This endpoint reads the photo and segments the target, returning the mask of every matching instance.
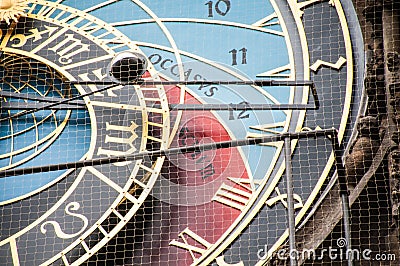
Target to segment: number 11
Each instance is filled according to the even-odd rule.
[[[241,64],[247,64],[247,51],[248,51],[244,46],[243,48],[238,51],[240,52],[242,52],[242,59]],[[228,52],[232,54],[232,65],[236,65],[238,64],[237,62],[237,58],[238,52],[236,49],[232,49],[232,50]]]

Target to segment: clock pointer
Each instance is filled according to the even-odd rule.
[[[143,86],[170,85],[212,85],[216,84],[223,85],[245,85],[268,86],[308,86],[313,97],[314,104],[254,104],[250,103],[232,104],[168,104],[170,111],[193,111],[197,110],[202,111],[221,111],[225,110],[229,111],[266,110],[319,110],[320,104],[316,89],[312,81],[286,81],[266,80],[244,81],[143,81],[139,80],[136,82],[123,83],[105,82],[86,82],[76,81],[66,82],[66,84],[77,85],[109,85],[109,86],[84,94],[58,101],[44,97],[38,99],[39,97],[32,98],[32,96],[20,96],[20,94],[2,92],[1,97],[6,96],[12,98],[17,98],[36,101],[46,102],[49,104],[38,104],[33,102],[23,103],[6,103],[8,102],[1,103],[2,110],[25,110],[10,116],[0,118],[0,122],[13,119],[43,110],[60,110],[85,109],[86,104],[82,101],[76,101],[86,97],[122,85],[139,85]],[[156,104],[151,107],[161,107]]]
[[[162,150],[147,151],[136,153],[129,155],[104,157],[95,159],[64,163],[15,169],[0,171],[0,178],[38,173],[50,172],[55,171],[71,169],[75,169],[115,163],[140,160],[150,156],[162,157],[160,156],[168,156],[180,153],[190,153],[198,151],[204,151],[243,146],[256,145],[262,143],[283,141],[286,139],[292,140],[293,139],[324,137],[329,137],[331,140],[333,148],[337,157],[341,148],[337,141],[338,135],[338,131],[333,128],[331,129],[319,130],[290,133],[284,133],[254,138],[243,139],[196,145],[183,147],[173,148]],[[340,162],[339,157],[336,162]]]
[[[250,103],[234,104],[169,104],[170,111],[191,110],[211,111],[234,110],[318,110],[320,106],[319,99],[313,81],[280,81],[274,80],[220,81],[149,81],[137,80],[136,82],[120,83],[109,81],[87,82],[89,81],[72,81],[66,82],[63,84],[76,85],[108,85],[106,87],[83,94],[74,97],[56,101],[55,98],[41,97],[35,97],[13,93],[9,93],[1,92],[0,97],[6,97],[45,102],[49,104],[43,104],[39,106],[35,103],[26,103],[19,106],[14,104],[8,104],[4,103],[2,109],[24,109],[25,111],[4,118],[0,118],[0,122],[6,120],[15,118],[39,111],[53,109],[85,109],[86,104],[82,101],[76,101],[86,97],[122,85],[139,85],[141,86],[174,85],[251,85],[264,87],[271,86],[281,87],[282,86],[308,86],[313,97],[314,104],[254,104]],[[156,103],[153,107],[159,107]]]
[[[108,85],[106,87],[70,98],[60,100],[50,97],[34,97],[29,95],[0,91],[0,97],[5,97],[44,102],[49,103],[35,109],[35,103],[28,103],[24,106],[28,109],[30,109],[12,116],[0,119],[0,121],[15,118],[42,110],[55,109],[84,109],[86,104],[82,101],[76,101],[88,96],[111,89],[117,86],[124,85],[155,86],[159,85],[163,86],[174,85],[251,85],[263,87],[302,86],[306,86],[310,88],[314,103],[313,105],[307,104],[253,104],[249,103],[243,104],[191,104],[170,104],[169,108],[176,111],[183,110],[271,110],[318,110],[320,105],[317,92],[313,81],[295,81],[265,80],[223,81],[218,80],[212,81],[201,81],[197,80],[189,81],[147,81],[139,80],[135,82],[121,83],[117,83],[110,81],[70,81],[63,83],[70,85]],[[64,107],[56,108],[54,107],[64,104]],[[3,109],[17,109],[15,108],[7,108],[5,105]],[[70,106],[75,104],[75,108]]]
[[[200,110],[204,111],[213,110],[303,110],[318,110],[320,105],[316,89],[313,81],[250,80],[240,81],[182,81],[160,81],[144,80],[140,78],[145,74],[147,67],[147,59],[141,54],[125,51],[116,55],[110,63],[108,67],[109,79],[112,81],[68,81],[63,83],[67,85],[101,85],[106,87],[84,94],[54,102],[47,101],[50,103],[39,106],[29,103],[15,107],[8,105],[3,106],[3,109],[25,109],[23,111],[7,117],[0,118],[0,122],[43,110],[54,109],[77,109],[77,107],[69,108],[67,107],[75,101],[94,94],[122,85],[157,86],[178,85],[245,85],[265,87],[298,86],[308,86],[314,99],[314,105],[306,104],[253,104],[249,103],[243,104],[204,104],[198,105],[172,104],[168,105],[170,110]],[[27,100],[33,98],[23,98]],[[42,101],[46,101],[44,97]],[[157,105],[152,106],[157,108]]]
[[[54,97],[40,96],[36,96],[26,93],[17,93],[4,91],[0,91],[0,97],[5,97],[19,99],[29,100],[41,102],[51,103],[55,103],[55,102],[59,103],[60,99],[61,98]],[[83,106],[86,104],[82,101],[69,101],[68,104],[71,105]]]
[[[70,102],[81,99],[81,98],[92,95],[97,92],[99,92],[107,90],[113,88],[120,84],[113,84],[115,85],[108,86],[104,88],[84,94],[72,97],[72,98],[63,99],[63,100],[47,104],[40,107],[35,108],[28,110],[23,111],[7,117],[1,118],[0,117],[0,122],[20,117],[29,114],[39,111],[50,109],[61,104],[67,104]]]

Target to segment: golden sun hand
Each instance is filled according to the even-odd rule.
[[[25,13],[25,9],[29,6],[27,6],[29,1],[25,0],[0,0],[0,21],[6,21],[8,25],[12,21],[13,21],[17,22],[18,18],[24,15]]]

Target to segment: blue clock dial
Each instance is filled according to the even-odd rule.
[[[79,160],[85,155],[89,147],[91,131],[88,121],[89,117],[88,112],[84,110],[44,110],[15,118],[7,118],[25,111],[25,106],[36,101],[9,97],[4,97],[1,126],[1,150],[0,170],[6,170],[17,166],[24,167],[37,165],[44,161],[49,161],[57,163]],[[60,73],[48,66],[32,59],[8,53],[4,53],[1,58],[2,92],[23,95],[30,97],[47,97],[52,100],[59,100],[79,95],[75,89],[61,84],[65,78]],[[51,173],[26,175],[22,177],[12,177],[0,179],[0,189],[5,192],[0,194],[0,205],[28,196],[49,186],[63,176],[64,170]],[[66,154],[60,155],[61,149]],[[33,109],[39,107],[32,104]],[[11,106],[17,110],[9,109]],[[18,104],[22,107],[17,108]]]

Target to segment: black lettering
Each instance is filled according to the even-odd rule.
[[[184,74],[186,80],[189,80],[189,78],[193,69],[189,69],[185,71]]]
[[[220,0],[216,2],[215,9],[216,11],[219,15],[224,16],[230,11],[231,7],[231,2],[228,0]],[[221,8],[221,3],[224,3],[225,5],[225,11],[222,11]]]
[[[197,140],[195,135],[191,132],[190,132],[189,128],[185,127],[184,127],[180,130],[179,135],[179,142],[182,147],[197,145],[199,144],[199,140]],[[194,152],[186,153],[187,154],[194,160],[198,155],[202,153],[200,150],[195,150]],[[191,141],[190,142],[190,143],[187,142]]]
[[[218,88],[216,87],[212,87],[207,91],[203,93],[208,97],[212,97],[214,96],[216,91],[218,91]]]
[[[161,68],[165,70],[169,69],[167,68],[169,67],[165,67],[165,64],[168,62],[173,63],[173,60],[169,59],[165,59],[160,65]]]
[[[189,131],[188,127],[184,127],[180,130],[179,135],[179,137],[184,137]]]
[[[251,116],[250,115],[247,110],[241,110],[237,116],[234,115],[234,110],[232,107],[229,111],[229,120],[246,119],[247,119]],[[249,103],[244,101],[239,103],[240,104],[242,104],[246,106],[249,106]]]
[[[199,81],[208,81],[199,74],[197,74],[194,76],[194,80]],[[204,84],[201,84],[198,89],[198,90],[202,90],[202,89],[207,87],[211,85],[207,84],[208,85]]]
[[[232,65],[237,65],[237,50],[235,49],[231,49],[233,50],[229,51],[229,53],[232,53]]]
[[[239,50],[240,51],[242,52],[242,64],[247,64],[247,51],[248,51],[245,47]]]
[[[207,89],[207,90],[202,93],[208,97],[212,97],[214,96],[216,91],[218,91],[218,88],[214,86]],[[199,81],[197,80],[208,81],[199,74],[197,74],[194,76],[194,80]],[[209,84],[205,85],[206,84],[203,84],[199,86],[198,90],[203,90],[203,88],[206,88],[210,86]]]
[[[200,74],[196,74],[194,77],[194,80],[197,80],[195,81],[200,80],[204,80],[205,82],[205,80]],[[200,90],[201,87],[198,89]],[[204,85],[200,85],[202,86]]]
[[[196,160],[196,163],[199,164],[204,162],[207,158],[207,156],[201,156],[200,158]]]
[[[177,69],[175,68],[178,68],[178,64],[173,65],[171,68],[171,72],[170,70],[171,74],[173,74],[175,76],[179,76],[179,73],[174,71]]]
[[[211,1],[208,2],[204,5],[208,5],[208,17],[213,17],[213,2]]]
[[[209,177],[214,175],[215,174],[215,170],[213,166],[213,164],[211,164],[207,166],[201,171],[202,178],[203,180]]]
[[[153,54],[149,56],[149,61],[154,65],[155,65],[161,62],[162,58],[161,55],[157,54]],[[155,61],[151,60],[155,57],[156,57],[156,60]]]

